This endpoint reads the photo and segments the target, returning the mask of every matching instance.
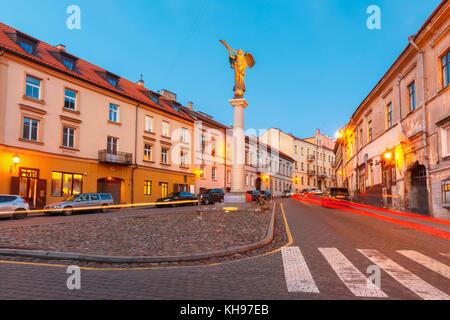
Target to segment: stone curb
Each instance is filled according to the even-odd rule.
[[[52,260],[75,260],[88,262],[107,263],[149,263],[180,262],[193,261],[227,256],[252,250],[262,247],[272,242],[274,234],[274,228],[276,205],[274,203],[271,219],[267,233],[267,236],[262,240],[258,242],[244,246],[234,247],[228,249],[204,253],[175,256],[138,256],[134,257],[114,256],[90,255],[86,254],[68,253],[56,252],[37,250],[5,249],[0,249],[0,255],[7,256],[13,256],[28,257]]]

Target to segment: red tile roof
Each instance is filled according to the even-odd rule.
[[[159,110],[164,111],[176,116],[191,121],[195,121],[186,114],[178,111],[160,99],[160,103],[156,103],[144,94],[146,91],[160,97],[160,95],[150,90],[143,88],[135,83],[121,77],[119,81],[119,89],[113,86],[98,74],[98,72],[107,72],[107,70],[94,65],[82,59],[78,58],[76,71],[69,70],[49,52],[59,52],[59,49],[46,43],[34,38],[38,43],[35,55],[31,55],[24,51],[21,47],[8,37],[7,33],[21,32],[0,22],[0,49],[10,53],[16,55],[65,74],[115,93]]]

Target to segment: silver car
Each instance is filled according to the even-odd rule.
[[[66,216],[70,216],[73,212],[94,210],[98,210],[105,213],[110,209],[107,207],[114,205],[114,201],[112,195],[109,193],[85,193],[87,194],[73,195],[66,199],[61,202],[45,206],[46,211],[48,208],[47,214],[62,214]]]
[[[12,217],[15,219],[24,219],[27,215],[29,210],[30,210],[28,202],[20,196],[12,195],[0,195],[0,218]]]

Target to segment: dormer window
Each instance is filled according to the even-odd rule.
[[[112,86],[115,88],[120,89],[119,82],[120,77],[114,74],[107,71],[97,71],[95,72]]]
[[[31,55],[35,55],[37,51],[37,45],[38,41],[35,39],[29,36],[18,31],[14,32],[6,33],[8,37],[24,50],[27,53]]]
[[[49,51],[49,53],[69,70],[75,72],[80,73],[77,69],[77,64],[78,58],[60,49],[59,51]]]
[[[107,81],[114,87],[117,87],[117,80],[112,78],[108,77]]]
[[[73,71],[74,67],[74,62],[71,60],[64,58],[63,58],[62,62],[66,68],[67,68],[72,71]]]
[[[20,47],[29,54],[32,55],[33,55],[34,51],[34,49],[33,45],[28,42],[22,41],[20,41]]]

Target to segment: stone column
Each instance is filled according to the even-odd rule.
[[[244,110],[248,105],[245,99],[241,98],[242,99],[236,99],[228,100],[234,109],[234,115],[232,151],[232,161],[231,192],[225,196],[225,203],[246,203],[245,176],[245,144],[244,121]]]

